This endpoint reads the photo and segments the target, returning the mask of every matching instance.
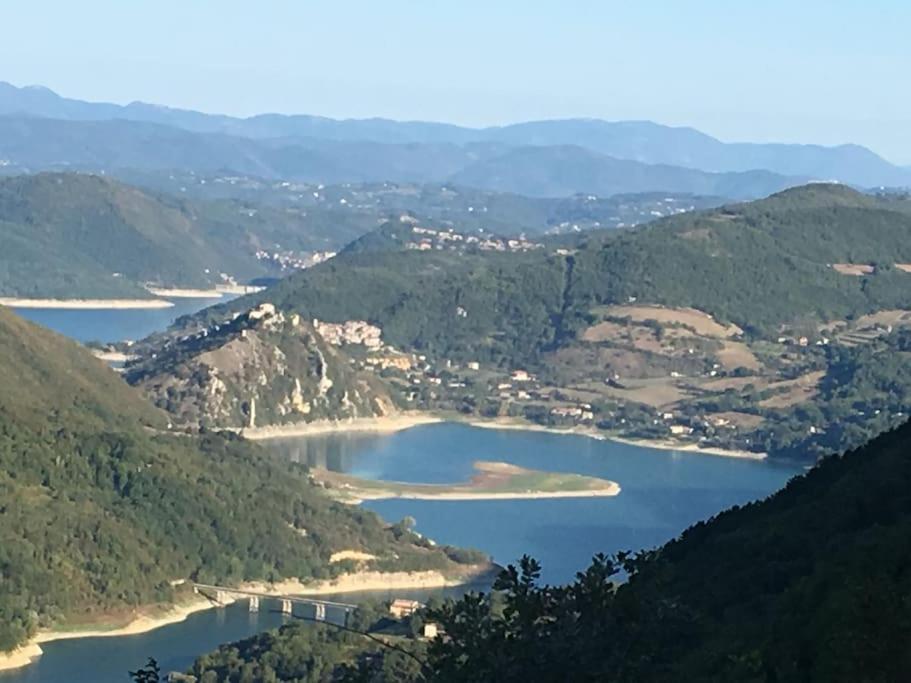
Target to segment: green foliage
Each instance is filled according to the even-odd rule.
[[[163,418],[110,370],[75,344],[0,310],[0,651],[11,649],[42,627],[65,621],[96,620],[108,612],[121,612],[152,603],[168,603],[185,596],[171,583],[185,578],[215,584],[287,577],[328,578],[341,569],[328,561],[334,551],[353,548],[372,553],[397,569],[441,569],[452,565],[442,551],[419,547],[408,538],[396,538],[374,513],[331,502],[310,480],[306,468],[273,455],[231,434],[206,433],[195,436],[162,432]]]
[[[911,345],[911,331],[901,330],[888,335],[875,342],[851,347],[834,345],[827,348],[826,373],[813,399],[787,410],[766,410],[764,423],[753,437],[762,448],[777,455],[794,458],[820,457],[828,453],[839,452],[858,447],[875,435],[893,428],[905,421],[911,407],[911,356],[907,352]]]
[[[160,679],[160,668],[157,662],[154,658],[149,658],[147,664],[138,670],[129,672],[129,674],[135,683],[159,683]]]
[[[221,272],[243,281],[273,273],[269,266],[255,257],[259,251],[334,249],[374,226],[368,216],[339,222],[330,212],[319,220],[302,213],[237,201],[195,201],[145,193],[141,190],[96,176],[54,173],[11,177],[0,180],[0,234],[5,248],[0,256],[0,293],[6,296],[80,298],[148,298],[152,296],[141,286],[147,282],[169,286],[210,287],[221,282]]]
[[[209,680],[224,683],[319,683],[334,680],[333,674],[343,664],[355,664],[357,658],[371,642],[356,634],[336,631],[332,627],[294,622],[276,631],[270,631],[230,645],[223,646],[213,653],[197,659],[191,670],[201,683]]]
[[[862,195],[842,186],[814,186],[792,189],[762,201],[665,219],[636,230],[592,232],[582,240],[572,256],[559,256],[547,248],[530,254],[386,253],[350,253],[285,279],[266,292],[227,306],[235,311],[267,299],[281,308],[332,321],[363,318],[380,325],[389,343],[453,359],[489,361],[514,367],[538,361],[543,353],[569,341],[588,320],[592,306],[629,301],[695,307],[761,336],[776,336],[779,325],[805,318],[842,318],[878,309],[901,307],[911,298],[911,276],[884,264],[911,262],[911,216],[894,202]],[[838,274],[830,265],[834,263],[884,263],[875,273],[860,278]],[[222,306],[205,315],[222,316]]]

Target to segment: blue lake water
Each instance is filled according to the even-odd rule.
[[[617,497],[524,500],[444,501],[396,499],[365,502],[365,506],[393,522],[410,515],[417,521],[417,530],[439,542],[482,549],[502,564],[516,561],[525,552],[543,563],[543,578],[550,582],[567,582],[597,554],[654,547],[675,536],[692,523],[703,520],[731,506],[763,497],[783,486],[800,469],[787,464],[652,449],[581,436],[525,431],[483,429],[455,423],[424,425],[391,435],[336,435],[264,442],[295,460],[363,477],[413,482],[448,483],[468,480],[476,460],[503,461],[527,468],[578,473],[618,481],[623,490]]]
[[[0,683],[129,683],[128,672],[143,666],[149,657],[154,657],[159,663],[163,672],[187,670],[198,656],[216,649],[219,645],[239,640],[286,623],[290,618],[278,613],[279,605],[273,601],[263,600],[259,613],[249,613],[247,602],[239,602],[227,607],[195,613],[183,622],[166,626],[148,633],[122,637],[71,639],[42,644],[44,654],[32,664],[20,670],[0,673]],[[331,596],[326,598],[352,603],[367,599],[391,599],[398,596],[425,601],[430,595],[430,591],[396,591],[395,596],[378,593]],[[327,611],[327,619],[341,622],[344,616],[330,607]],[[312,617],[312,611],[295,605],[295,614]],[[434,590],[435,595],[447,595]],[[458,595],[454,590],[447,594]]]
[[[614,480],[622,486],[621,494],[612,498],[470,501],[385,500],[365,504],[390,522],[409,516],[416,518],[417,530],[438,542],[482,549],[502,564],[513,562],[526,552],[543,562],[543,579],[551,583],[571,580],[575,572],[585,568],[594,553],[653,547],[679,534],[686,527],[731,506],[764,497],[783,486],[799,469],[791,465],[657,450],[569,435],[485,429],[447,423],[421,426],[391,435],[348,434],[268,441],[264,445],[290,458],[364,477],[415,482],[444,483],[464,481],[471,476],[475,460],[503,461],[534,469],[573,472]],[[186,669],[195,657],[223,644],[281,624],[283,618],[264,603],[261,613],[250,615],[244,602],[227,608],[197,613],[185,621],[149,633],[126,637],[77,639],[43,644],[45,654],[33,665],[15,672],[0,673],[0,683],[126,683],[128,670],[142,665],[149,656],[157,657],[165,671]],[[184,300],[172,309],[147,311],[20,311],[29,318],[80,340],[138,338],[212,301]],[[393,597],[427,598],[427,591],[397,591]],[[337,596],[342,601],[357,602],[358,596]]]
[[[229,301],[233,296],[218,299],[208,298],[204,299],[186,298],[173,299],[174,306],[168,308],[150,309],[93,309],[89,310],[49,309],[14,309],[20,316],[61,333],[83,343],[92,341],[109,342],[140,339],[154,332],[164,330],[179,317],[196,312],[206,307]]]

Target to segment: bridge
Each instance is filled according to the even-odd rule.
[[[193,583],[194,593],[201,594],[222,606],[226,605],[230,599],[245,599],[249,601],[249,611],[254,612],[259,611],[261,600],[272,600],[280,603],[280,609],[283,614],[292,615],[294,606],[298,604],[313,607],[315,621],[326,621],[327,608],[344,612],[344,622],[347,623],[349,614],[356,610],[358,605],[296,595],[286,595],[207,584]]]

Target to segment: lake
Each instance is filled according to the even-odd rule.
[[[498,460],[530,468],[579,473],[618,481],[623,491],[613,498],[468,501],[390,500],[367,502],[366,506],[392,522],[409,515],[415,518],[418,531],[439,542],[479,548],[501,563],[510,563],[526,552],[543,563],[543,579],[551,583],[571,580],[575,572],[585,568],[594,553],[653,547],[679,534],[685,527],[729,507],[763,497],[781,487],[799,469],[783,464],[659,450],[571,435],[479,428],[453,422],[420,426],[390,435],[349,434],[266,441],[262,444],[292,459],[364,477],[415,482],[451,483],[469,478],[474,460]],[[186,669],[196,657],[220,645],[281,624],[283,618],[264,603],[260,614],[248,614],[246,602],[226,608],[198,613],[183,621],[146,634],[113,638],[88,638],[43,644],[44,654],[36,664],[20,671],[0,675],[0,683],[113,683],[126,681],[125,671],[142,665],[149,655],[158,658],[164,670]],[[425,598],[429,591],[398,591],[385,597]],[[336,600],[357,602],[357,595],[337,596]]]
[[[147,309],[42,309],[16,308],[12,309],[20,316],[61,333],[83,343],[93,341],[108,343],[118,341],[141,339],[154,332],[164,330],[180,316],[191,314],[204,308],[229,301],[236,296],[230,295],[218,299],[210,298],[177,298],[170,300],[175,305],[167,308]]]
[[[128,672],[144,665],[149,657],[157,658],[163,672],[187,670],[198,656],[215,649],[222,644],[232,642],[281,625],[291,619],[278,613],[279,605],[274,601],[262,600],[259,613],[250,613],[247,602],[241,602],[222,608],[195,613],[183,622],[166,626],[144,634],[120,637],[63,640],[42,644],[44,654],[32,664],[20,670],[0,673],[0,683],[129,683]],[[352,603],[369,598],[389,599],[401,597],[425,600],[431,595],[430,591],[396,591],[394,596],[374,593],[320,597]],[[341,622],[344,616],[328,607],[327,618]],[[295,614],[313,617],[313,612],[295,605]],[[458,595],[459,591],[451,590],[447,594]]]
[[[502,461],[532,469],[571,472],[618,481],[623,491],[615,497],[523,500],[457,501],[394,499],[365,502],[365,506],[392,522],[411,515],[417,522],[416,530],[438,542],[477,548],[486,552],[501,564],[513,562],[527,552],[543,564],[542,578],[552,583],[568,581],[589,563],[593,554],[654,547],[672,538],[688,526],[733,505],[761,498],[780,488],[800,469],[790,464],[653,449],[575,435],[479,428],[453,422],[420,426],[390,435],[349,434],[261,442],[293,459],[313,465],[372,479],[433,483],[451,483],[469,480],[476,460]]]
[[[594,553],[653,547],[679,534],[687,526],[733,505],[761,498],[778,489],[800,469],[786,464],[658,450],[577,436],[525,431],[483,429],[453,422],[420,426],[393,434],[344,434],[267,441],[262,444],[292,459],[363,477],[413,482],[448,483],[468,480],[475,460],[504,461],[528,468],[579,473],[618,481],[623,491],[614,498],[466,501],[391,500],[371,501],[364,505],[392,522],[409,515],[416,520],[417,530],[438,542],[477,548],[490,554],[499,563],[510,563],[526,552],[543,563],[543,579],[549,582],[566,582],[587,565]],[[196,657],[220,645],[281,624],[283,618],[264,602],[261,613],[249,615],[245,602],[227,608],[196,613],[183,622],[145,634],[113,638],[89,638],[45,643],[43,656],[34,665],[15,672],[0,673],[0,683],[124,683],[128,669],[140,667],[150,655],[157,658],[165,671],[186,669]],[[132,311],[21,311],[29,318],[80,340],[138,338],[212,301],[184,300],[172,309]],[[427,591],[396,591],[395,597],[427,598]],[[341,601],[357,602],[357,596],[337,596]]]

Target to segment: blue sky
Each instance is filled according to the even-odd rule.
[[[257,1],[213,0],[30,0],[5,3],[0,33],[0,79],[20,85],[40,83],[70,97],[126,103],[136,99],[182,107],[241,115],[272,111],[333,116],[442,120],[473,126],[533,119],[583,116],[610,119],[648,119],[672,125],[690,125],[726,140],[744,140],[866,144],[893,161],[911,164],[911,40],[911,3],[899,0],[684,1],[490,0]]]

